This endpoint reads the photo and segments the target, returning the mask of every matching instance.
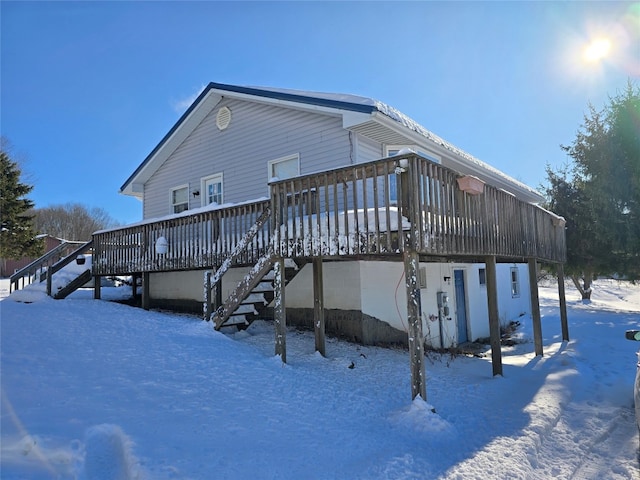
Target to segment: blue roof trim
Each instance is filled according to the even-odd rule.
[[[310,95],[297,94],[270,89],[268,88],[246,87],[224,84],[210,83],[208,88],[212,88],[237,93],[274,99],[325,107],[352,111],[369,114],[379,110],[375,106],[326,98],[323,98]]]
[[[253,87],[246,87],[210,82],[169,131],[151,152],[129,177],[120,188],[120,192],[123,192],[126,187],[144,168],[164,145],[208,93],[212,90],[221,90],[236,93],[262,97],[273,99],[318,106],[351,111],[370,114],[379,110],[376,106],[323,98]]]
[[[127,185],[138,175],[151,159],[169,139],[173,134],[186,119],[208,93],[213,84],[211,82],[200,94],[192,104],[188,108],[174,125],[145,159],[124,183],[120,188],[120,193],[123,192]]]

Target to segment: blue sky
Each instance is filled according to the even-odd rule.
[[[0,1],[1,25],[1,133],[12,142],[14,155],[24,159],[36,207],[72,202],[103,208],[122,224],[141,219],[141,202],[117,193],[121,185],[175,123],[201,88],[211,82],[354,94],[375,98],[396,108],[455,145],[535,188],[546,181],[545,166],[560,167],[568,161],[559,144],[571,144],[590,102],[599,109],[631,79],[637,83],[640,77],[640,2],[137,2],[21,2]],[[587,41],[605,33],[611,40],[611,54],[600,62],[586,63],[581,56]]]

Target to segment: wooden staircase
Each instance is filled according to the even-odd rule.
[[[54,275],[63,268],[76,260],[79,256],[88,252],[93,246],[93,239],[91,241],[84,243],[64,258],[60,260],[48,269],[46,278],[47,284],[47,295],[51,296],[55,299],[62,299],[67,297],[68,295],[84,285],[92,278],[92,273],[89,267],[66,285],[57,291],[53,293],[52,280]]]
[[[206,271],[204,290],[205,294],[203,310],[205,320],[214,322],[216,331],[226,327],[234,326],[239,329],[246,329],[254,320],[265,317],[269,305],[274,298],[273,275],[274,263],[276,259],[272,246],[268,248],[267,252],[261,257],[224,302],[213,311],[212,305],[217,296],[217,290],[223,276],[231,266],[234,260],[240,256],[251,243],[256,234],[270,217],[271,211],[267,208],[214,274]],[[285,284],[292,280],[304,264],[288,259],[285,262],[285,270],[284,274]]]
[[[75,261],[80,256],[90,251],[93,246],[93,240],[85,243],[79,242],[68,242],[66,241],[54,249],[48,252],[10,277],[10,291],[19,290],[21,286],[23,288],[37,279],[41,282],[46,281],[46,289],[47,295],[57,299],[61,299],[65,298],[70,294],[90,281],[92,277],[91,268],[88,268],[80,273],[68,283],[56,291],[53,291],[53,278],[56,272],[60,271],[66,266]],[[69,249],[74,246],[78,247],[69,253]]]
[[[213,312],[212,319],[215,324],[215,329],[219,330],[224,327],[229,327],[233,326],[239,329],[245,329],[254,321],[260,318],[269,317],[268,308],[275,296],[273,283],[274,277],[273,273],[274,257],[271,251],[261,259],[243,279],[220,307]],[[284,276],[285,286],[293,279],[301,269],[303,265],[286,258]]]
[[[55,299],[64,299],[70,294],[90,281],[92,277],[91,270],[87,269],[74,279],[65,286],[57,291],[51,296]]]
[[[46,280],[49,269],[51,267],[62,259],[69,256],[72,248],[80,246],[84,242],[65,241],[59,245],[10,276],[10,291],[19,290],[36,281],[42,282]]]

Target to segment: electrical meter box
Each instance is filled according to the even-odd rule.
[[[447,292],[445,292],[439,291],[441,292],[437,292],[437,301],[438,307],[442,316],[445,317],[449,315],[449,297]]]

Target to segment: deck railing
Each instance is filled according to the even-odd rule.
[[[47,272],[50,267],[70,253],[72,249],[84,242],[64,241],[62,243],[10,276],[10,291],[19,290],[36,281],[44,281],[47,277]]]
[[[122,275],[140,272],[187,270],[205,268],[213,268],[219,266],[269,205],[269,200],[214,209],[191,214],[187,213],[156,221],[144,222],[124,228],[98,232],[94,236],[94,246],[93,275]],[[267,249],[270,237],[270,226],[268,221],[251,241],[251,245],[236,259],[236,264],[254,264]],[[166,240],[166,252],[157,246],[160,241]]]
[[[472,194],[461,190],[457,181],[461,174],[414,154],[404,157],[400,156],[270,183],[275,253],[281,257],[365,255],[395,255],[403,251],[409,238],[418,253],[427,255],[473,257],[492,256],[517,259],[534,257],[544,261],[565,262],[564,222],[561,218],[539,207],[519,200],[509,193],[485,184],[482,194]]]
[[[287,258],[323,256],[328,257],[392,256],[402,253],[410,241],[412,250],[424,255],[476,259],[488,256],[515,261],[531,258],[553,263],[566,261],[564,220],[539,207],[519,200],[511,194],[488,185],[477,195],[460,190],[457,180],[462,175],[418,155],[410,154],[316,173],[270,183],[271,199],[177,216],[94,234],[94,275],[120,275],[143,272],[200,269],[219,267],[267,208],[271,208],[271,221],[266,223],[239,257],[234,260],[234,265],[253,265],[266,252],[271,241],[276,255]],[[168,245],[166,253],[161,253],[156,244],[161,237]]]

